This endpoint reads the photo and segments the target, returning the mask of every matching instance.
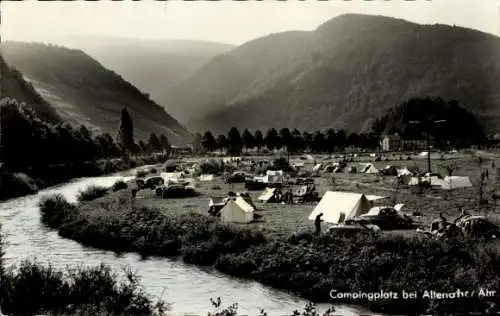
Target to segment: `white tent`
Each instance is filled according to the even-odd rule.
[[[229,200],[227,204],[220,210],[221,216],[221,222],[245,223],[250,223],[253,219],[254,207],[251,205],[241,197],[238,196],[234,199]]]
[[[419,184],[419,178],[417,177],[411,177],[411,178],[408,183],[409,186],[414,186]]]
[[[327,191],[323,196],[321,200],[309,216],[309,220],[314,220],[319,213],[324,213],[322,218],[325,222],[337,224],[342,222],[347,219],[366,213],[371,207],[371,205],[365,195],[358,193],[331,191]]]
[[[214,180],[214,176],[211,174],[203,174],[199,176],[199,180],[202,181],[206,182],[210,181],[213,181]]]
[[[263,202],[267,202],[271,201],[275,194],[276,189],[274,188],[266,188],[264,192],[258,197],[258,200]]]
[[[377,173],[380,171],[372,164],[365,164],[364,168],[362,169],[362,173],[372,174]]]
[[[386,199],[388,197],[373,195],[367,195],[365,196],[367,200],[371,202],[374,201],[382,199]]]
[[[307,155],[305,156],[307,160],[312,161],[314,161],[315,160],[313,156],[311,155]]]
[[[323,164],[317,164],[313,167],[312,171],[313,169],[313,172],[315,172],[319,171],[322,165]]]
[[[464,176],[446,176],[443,181],[443,183],[441,187],[443,190],[449,190],[461,188],[468,188],[472,187],[472,184],[469,178],[470,177]]]
[[[397,172],[398,176],[401,176],[412,175],[414,174],[410,171],[409,171],[407,167],[403,167],[405,168],[398,169]]]
[[[426,151],[422,152],[418,155],[420,156],[424,157],[422,156],[428,156],[428,152]]]

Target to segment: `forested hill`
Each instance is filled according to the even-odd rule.
[[[156,40],[110,37],[88,36],[72,36],[65,38],[61,38],[56,42],[68,47],[80,49],[94,58],[106,67],[118,73],[141,90],[148,93],[160,106],[167,103],[170,89],[186,79],[213,58],[234,48],[234,45],[206,41],[188,40]],[[168,112],[175,117],[175,113]]]
[[[274,34],[245,44],[211,62],[176,90],[178,94],[171,96],[168,107],[187,109],[184,120],[189,121],[188,127],[202,131],[208,129],[217,132],[227,132],[231,126],[264,130],[270,127],[290,127],[309,130],[332,128],[356,131],[369,129],[374,118],[382,115],[386,110],[414,97],[439,96],[446,100],[457,100],[478,117],[488,131],[500,132],[500,91],[497,87],[500,80],[500,37],[465,28],[443,25],[421,25],[390,17],[348,14],[336,17],[311,32]],[[260,63],[261,55],[271,53],[279,58],[267,59],[265,65]],[[255,64],[261,64],[263,69],[252,71]]]
[[[191,134],[165,111],[162,107],[152,101],[143,93],[120,76],[104,67],[82,51],[59,46],[36,43],[6,42],[3,46],[3,52],[6,62],[20,71],[42,97],[53,105],[63,119],[73,124],[82,124],[100,132],[109,132],[114,136],[119,125],[121,108],[127,108],[134,121],[136,137],[140,139],[146,139],[150,133],[165,134],[173,144],[185,143],[191,139]]]
[[[60,122],[61,119],[54,108],[45,100],[37,92],[31,85],[25,81],[21,73],[7,65],[2,55],[0,53],[0,99],[7,98],[15,99],[34,110],[43,120],[55,123]]]

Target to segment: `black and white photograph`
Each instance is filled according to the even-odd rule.
[[[489,315],[500,313],[500,0],[245,0],[176,0],[20,1],[0,0],[0,315],[234,316]]]

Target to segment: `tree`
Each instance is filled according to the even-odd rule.
[[[313,137],[309,132],[305,131],[304,130],[302,137],[304,146],[304,150],[312,150],[313,142]]]
[[[151,149],[151,145],[146,143],[142,140],[140,140],[138,146],[139,144],[139,148],[140,147],[142,152],[146,154],[150,153]]]
[[[155,133],[151,133],[148,142],[152,151],[159,151],[163,148],[161,148],[161,143],[159,139]]]
[[[222,135],[219,135],[216,141],[216,147],[222,151],[228,148],[228,143],[227,139],[225,135],[221,134]]]
[[[302,136],[302,135],[299,130],[295,129],[294,129],[291,134],[291,144],[290,142],[291,147],[289,148],[291,152],[295,153],[304,149],[304,142]]]
[[[245,129],[242,136],[244,145],[247,150],[255,147],[255,141],[254,137],[250,132],[248,129]]]
[[[121,112],[121,123],[119,128],[118,137],[118,143],[122,146],[124,150],[133,151],[134,147],[134,136],[133,138],[134,128],[133,123],[131,118],[126,108],[123,108]]]
[[[325,149],[330,153],[334,152],[336,147],[338,144],[337,140],[337,136],[336,132],[332,129],[328,129],[326,133],[325,145]]]
[[[256,148],[257,146],[257,149],[260,153],[261,148],[265,146],[265,143],[263,135],[261,131],[259,130],[258,129],[255,133],[254,138],[254,143]]]
[[[91,133],[87,128],[86,126],[82,125],[81,124],[79,131],[82,136],[86,139],[92,139],[92,137]]]
[[[278,144],[278,134],[276,130],[277,129],[272,128],[267,131],[265,139],[266,147],[271,151],[277,148]]]
[[[166,135],[162,134],[160,137],[160,139],[161,149],[167,152],[169,152],[171,148],[170,144]]]
[[[281,148],[285,147],[287,151],[288,153],[289,151],[289,147],[291,146],[292,136],[290,130],[287,128],[281,128],[279,134],[279,143]]]
[[[216,148],[216,141],[213,135],[210,131],[206,131],[202,139],[202,145],[204,149],[210,152],[214,151]]]
[[[337,145],[340,150],[343,150],[347,144],[347,138],[346,134],[344,130],[339,130],[336,135]]]
[[[234,155],[237,155],[241,154],[242,149],[243,145],[243,141],[241,137],[241,135],[239,131],[236,127],[232,127],[228,133],[228,139],[227,137],[228,145],[228,149],[230,153]]]
[[[349,134],[347,138],[347,145],[349,146],[358,147],[359,135],[353,132]]]
[[[324,134],[319,131],[317,131],[313,137],[312,148],[311,148],[313,152],[319,153],[324,151],[326,146],[325,138]]]

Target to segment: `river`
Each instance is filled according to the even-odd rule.
[[[77,242],[59,237],[56,232],[43,226],[40,222],[38,203],[43,195],[61,192],[69,201],[75,201],[79,190],[91,185],[111,186],[115,181],[124,177],[132,178],[130,171],[118,175],[94,178],[84,178],[43,190],[36,195],[27,196],[10,200],[0,203],[0,220],[3,232],[6,236],[6,260],[8,265],[18,263],[24,259],[35,259],[41,263],[50,263],[55,267],[61,268],[77,265],[91,266],[105,263],[118,270],[124,266],[129,266],[141,275],[142,283],[150,294],[158,297],[163,294],[162,298],[171,305],[172,315],[204,315],[213,310],[209,299],[220,297],[224,305],[238,303],[238,310],[241,315],[258,315],[261,308],[271,316],[290,315],[294,309],[301,310],[307,302],[297,297],[261,285],[257,283],[229,277],[209,268],[205,269],[183,263],[182,261],[163,258],[157,258],[142,260],[138,255],[130,254],[118,257],[114,253],[81,246]],[[341,306],[336,308],[336,314],[347,315],[358,315],[366,311],[353,307]],[[318,310],[323,311],[329,307],[325,304],[318,306]]]

